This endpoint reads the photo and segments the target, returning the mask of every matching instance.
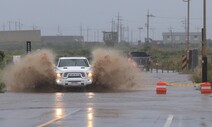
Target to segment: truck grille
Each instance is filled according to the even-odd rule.
[[[85,77],[85,73],[83,72],[68,72],[64,73],[63,77],[74,78],[80,78]]]

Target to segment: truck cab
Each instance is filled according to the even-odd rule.
[[[140,51],[135,51],[133,52],[129,52],[128,54],[128,58],[132,60],[136,63],[139,68],[143,70],[144,69],[149,70],[150,62],[150,54],[149,56],[146,52]]]
[[[56,74],[56,81],[57,85],[64,86],[64,87],[73,86],[86,86],[92,84],[93,79],[92,68],[89,63],[88,59],[85,57],[60,57],[58,60],[57,64],[55,68]]]

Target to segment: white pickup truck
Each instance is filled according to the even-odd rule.
[[[64,87],[73,86],[84,86],[92,84],[93,79],[92,78],[93,74],[92,73],[92,67],[91,67],[87,58],[83,57],[60,57],[57,64],[56,69],[56,81],[57,85],[64,86]]]

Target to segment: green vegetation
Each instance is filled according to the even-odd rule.
[[[5,55],[3,51],[0,51],[0,92],[1,94],[4,90],[5,86],[1,80],[1,79],[2,75],[1,77],[2,71],[3,66],[4,68],[4,59]]]
[[[178,70],[183,73],[186,73],[191,74],[191,79],[193,82],[200,83],[202,82],[202,72],[201,51],[201,47],[198,45],[192,45],[192,48],[197,47],[199,47],[195,49],[198,49],[199,58],[198,67],[193,70],[183,70],[181,69],[182,59],[182,55],[184,55],[186,54],[185,50],[184,45],[173,45],[169,44],[165,45],[161,44],[148,44],[146,43],[134,49],[133,48],[130,50],[145,51],[151,55],[152,62],[151,63],[154,68],[156,67],[156,62],[159,67],[157,68],[169,69],[173,69]],[[207,55],[208,60],[208,64],[207,68],[208,74],[208,82],[212,83],[212,50],[209,46],[208,49],[208,57]]]
[[[3,82],[0,82],[0,93],[3,93],[5,90],[5,86]]]
[[[131,50],[132,51],[136,50],[137,51],[144,51],[148,53],[151,57],[151,67],[156,68],[157,65],[157,68],[180,70],[181,68],[181,61],[182,55],[183,55],[185,51],[183,49],[181,45],[174,46],[178,48],[173,48],[173,45],[154,44],[152,44],[144,43],[138,47]]]
[[[201,70],[202,66],[200,64],[194,71],[194,73],[192,75],[192,80],[197,83],[201,83],[202,81],[202,68]],[[210,61],[208,61],[208,65],[207,68],[208,66],[207,72],[208,76],[207,77],[208,82],[212,83],[212,62]]]
[[[197,83],[201,83],[202,81],[202,67],[201,63],[202,65],[201,61],[201,57],[200,55],[199,60],[200,61],[198,67],[195,69],[193,74],[192,75],[192,80]],[[212,83],[212,49],[209,48],[208,50],[208,54],[207,57],[208,61],[207,64],[208,64],[207,68],[207,72],[208,76],[207,75],[208,82]]]

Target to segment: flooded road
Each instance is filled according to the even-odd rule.
[[[194,87],[179,87],[167,86],[167,95],[157,95],[155,91],[155,84],[159,81],[164,81],[174,83],[192,83],[189,79],[189,75],[180,75],[177,73],[169,73],[165,72],[153,73],[142,73],[143,78],[142,87],[141,87],[135,91],[121,92],[107,92],[103,93],[99,92],[68,92],[46,93],[19,93],[7,92],[3,94],[0,94],[0,125],[3,127],[71,127],[69,126],[78,127],[109,127],[107,126],[116,127],[136,127],[140,126],[145,127],[210,127],[212,124],[212,106],[212,99],[211,95],[201,95],[199,91],[195,90]]]

